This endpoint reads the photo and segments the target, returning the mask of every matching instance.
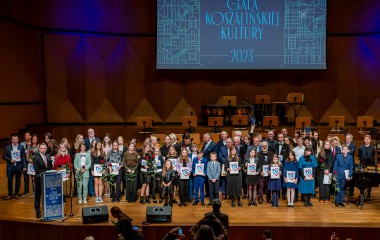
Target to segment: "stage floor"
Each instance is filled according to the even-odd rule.
[[[230,200],[223,200],[221,211],[229,215],[230,226],[266,226],[289,227],[293,226],[302,227],[353,227],[378,228],[380,225],[380,188],[373,188],[372,195],[372,199],[365,202],[364,208],[360,210],[355,203],[351,203],[344,208],[335,206],[333,202],[327,203],[321,203],[316,199],[312,199],[313,207],[304,207],[302,202],[297,202],[294,208],[288,208],[286,200],[280,200],[280,208],[272,208],[269,203],[264,203],[256,207],[247,205],[247,200],[243,199],[243,207],[230,207]],[[88,204],[78,204],[76,196],[73,199],[73,207],[74,217],[70,218],[65,221],[57,221],[49,222],[49,224],[64,225],[82,225],[82,208],[100,205],[107,205],[109,210],[113,206],[119,206],[122,211],[134,219],[134,225],[141,225],[146,219],[146,207],[161,204],[151,204],[129,203],[123,200],[119,203],[112,203],[108,197],[104,197],[104,203],[96,205],[94,197],[88,197]],[[35,218],[34,205],[34,199],[32,195],[29,195],[17,200],[13,199],[8,201],[0,200],[0,220],[5,220],[27,222],[41,222]],[[172,222],[164,225],[168,226],[192,226],[196,222],[203,217],[205,213],[211,211],[212,207],[207,207],[208,200],[206,200],[206,207],[199,204],[195,206],[178,207],[175,203],[172,210]],[[65,214],[70,213],[70,198],[68,198],[65,207]],[[101,225],[111,225],[111,222],[100,224]],[[359,191],[355,189],[356,195]]]

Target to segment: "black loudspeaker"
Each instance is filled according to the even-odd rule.
[[[82,220],[83,224],[96,223],[108,222],[109,217],[108,208],[107,206],[96,206],[92,207],[83,207],[82,210]]]
[[[159,222],[171,222],[172,214],[172,207],[170,206],[147,206],[146,213],[146,220],[148,223]]]

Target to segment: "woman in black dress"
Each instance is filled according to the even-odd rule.
[[[228,164],[227,173],[227,194],[231,197],[232,201],[231,206],[234,207],[236,206],[235,201],[235,197],[237,198],[239,207],[242,207],[242,204],[240,200],[240,197],[242,193],[242,171],[241,171],[243,164],[241,158],[238,157],[237,153],[237,149],[233,146],[230,150],[230,155],[229,155],[227,160]],[[238,173],[230,173],[234,171],[231,169],[231,163],[237,163],[238,165],[237,169]]]

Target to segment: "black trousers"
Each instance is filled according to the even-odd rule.
[[[179,181],[179,185],[180,189],[179,190],[180,202],[183,203],[188,202],[189,192],[189,180],[185,179],[180,179]]]
[[[42,192],[42,181],[41,177],[36,177],[35,180],[35,205],[34,203],[35,211],[37,212],[41,212],[40,205],[41,198]]]
[[[122,171],[119,171],[119,174],[114,176],[110,176],[112,177],[114,181],[114,185],[112,186],[111,187],[111,197],[113,198],[120,199],[121,197],[121,187],[122,175]]]

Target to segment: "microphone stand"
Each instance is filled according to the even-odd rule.
[[[66,216],[63,220],[62,218],[62,222],[66,222],[64,221],[74,216],[73,209],[73,198],[72,181],[72,176],[74,172],[75,171],[71,170],[69,171],[70,175],[70,180],[69,178],[70,184],[69,183],[70,187],[70,212],[67,217]]]

